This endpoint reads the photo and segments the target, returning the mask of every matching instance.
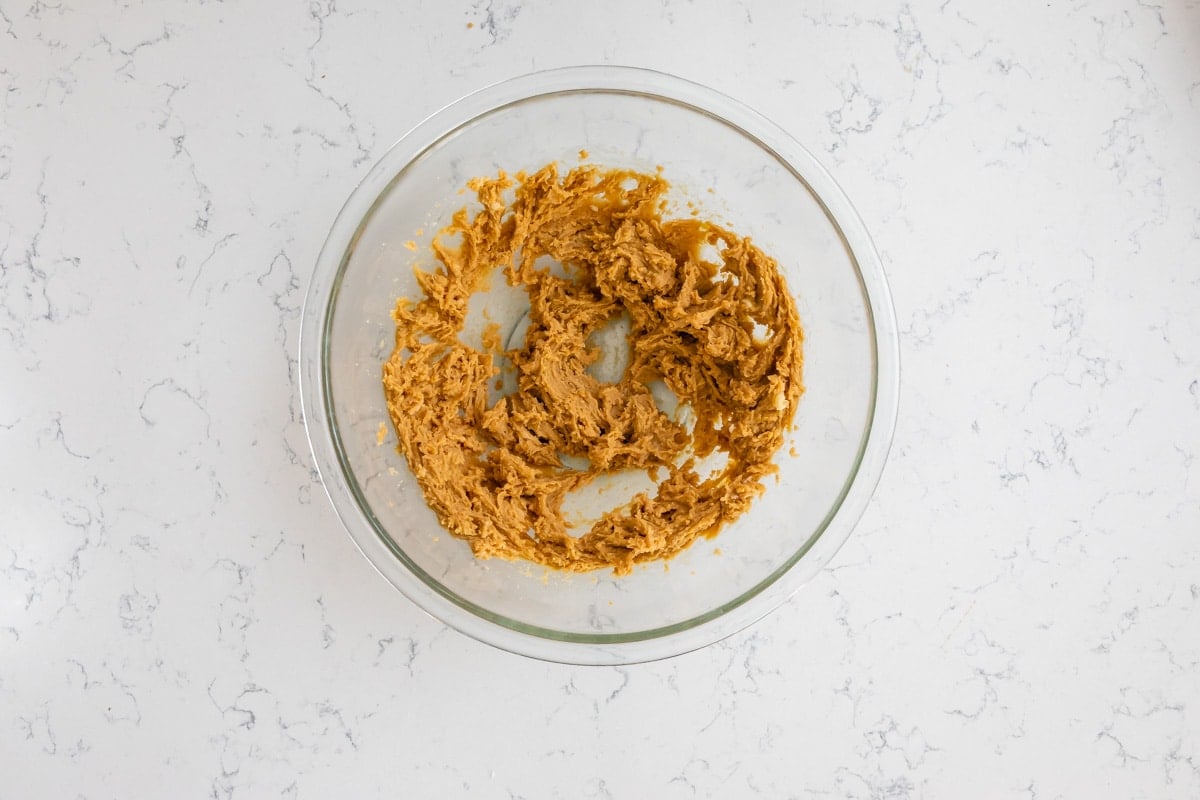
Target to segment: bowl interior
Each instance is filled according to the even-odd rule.
[[[677,101],[627,90],[578,90],[536,95],[495,108],[448,132],[410,161],[390,165],[395,175],[362,222],[344,254],[322,340],[330,425],[348,485],[377,534],[405,566],[437,593],[477,615],[519,631],[568,640],[636,639],[696,625],[744,602],[782,574],[812,545],[836,510],[858,468],[870,424],[876,388],[876,347],[869,306],[854,257],[836,223],[802,177],[766,146],[722,118]],[[669,217],[699,213],[751,238],[778,261],[797,302],[805,334],[805,386],[790,439],[776,459],[780,471],[750,511],[711,540],[701,540],[671,562],[645,565],[623,578],[602,572],[580,575],[559,574],[528,563],[475,560],[466,544],[445,532],[426,504],[390,429],[381,384],[381,365],[390,353],[394,329],[390,314],[398,296],[418,297],[413,265],[431,266],[430,240],[459,207],[473,207],[473,196],[462,189],[471,177],[536,169],[553,160],[564,170],[579,162],[582,149],[590,164],[653,171],[660,166],[671,187]],[[379,443],[380,424],[386,424],[386,439]]]

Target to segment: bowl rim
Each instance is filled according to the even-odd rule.
[[[844,543],[868,504],[887,459],[897,419],[899,383],[899,336],[889,288],[879,256],[859,215],[842,189],[815,156],[779,126],[738,101],[708,87],[666,73],[640,68],[604,65],[568,67],[525,74],[481,88],[435,111],[391,145],[354,189],[336,217],[318,257],[303,306],[299,350],[299,386],[306,433],[321,482],[338,517],[359,550],[384,578],[429,615],[473,638],[508,651],[545,660],[576,664],[626,664],[665,658],[707,646],[749,626],[787,601],[794,593],[819,573]],[[621,634],[575,633],[534,626],[495,613],[453,593],[408,558],[382,529],[348,466],[335,419],[329,375],[329,332],[342,276],[359,237],[377,207],[410,164],[448,135],[481,117],[516,103],[555,95],[596,92],[633,94],[677,104],[725,123],[769,152],[808,189],[840,236],[854,266],[865,303],[874,354],[873,395],[855,463],[822,523],[786,561],[748,590],[702,614],[671,625]]]

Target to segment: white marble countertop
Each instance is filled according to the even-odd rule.
[[[1200,797],[1200,108],[1200,6],[1193,2],[1001,5],[950,0],[908,3],[599,3],[159,2],[0,0],[0,798],[267,797],[689,798],[694,797]],[[821,156],[859,207],[889,271],[902,332],[902,408],[893,455],[864,521],[827,572],[767,620],[718,645],[677,659],[626,668],[574,668],[531,661],[481,645],[431,620],[379,578],[342,530],[313,475],[294,383],[300,302],[329,223],[356,182],[394,139],[434,109],[490,81],[546,67],[601,62],[657,67],[726,91],[775,119]]]

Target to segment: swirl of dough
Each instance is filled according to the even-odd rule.
[[[397,301],[395,348],[383,368],[383,386],[400,447],[440,523],[482,558],[523,559],[576,573],[607,567],[626,575],[636,563],[669,558],[744,513],[758,496],[803,392],[803,334],[795,304],[776,262],[746,239],[709,221],[661,218],[667,183],[661,176],[582,165],[561,176],[553,163],[532,174],[471,180],[481,209],[472,216],[460,209],[432,245],[438,268],[416,274],[423,298]],[[460,342],[470,297],[499,264],[508,283],[529,293],[529,327],[522,345],[507,352],[517,376],[517,390],[489,404],[488,386],[500,372],[493,354]],[[658,482],[656,494],[642,493],[599,518],[582,535],[573,535],[561,511],[565,497],[603,473],[643,469]],[[599,355],[588,338],[622,314],[629,320],[629,364],[617,382],[601,382],[587,370]],[[647,385],[661,380],[691,412],[688,426],[659,410]],[[727,455],[724,469],[703,478],[696,462],[716,451]],[[566,276],[536,266],[544,255],[564,266]],[[563,463],[566,456],[587,460],[584,470]]]

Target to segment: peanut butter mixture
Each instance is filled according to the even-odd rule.
[[[397,301],[395,349],[383,368],[383,386],[400,447],[439,521],[483,558],[523,559],[575,573],[605,568],[627,575],[635,564],[670,557],[744,513],[762,489],[802,393],[802,330],[791,295],[775,262],[745,238],[708,221],[661,218],[667,182],[660,176],[580,165],[562,177],[553,163],[532,174],[470,181],[483,209],[472,217],[462,208],[432,244],[439,268],[416,273],[424,298]],[[500,374],[499,337],[489,326],[483,351],[460,342],[471,294],[501,265],[508,284],[525,288],[531,307],[526,338],[505,352],[516,372],[518,389],[489,405],[489,384]],[[573,535],[561,512],[565,496],[602,474],[620,470],[645,470],[659,485]],[[586,370],[599,356],[588,337],[621,314],[629,319],[629,365],[617,383],[602,383]],[[691,414],[669,416],[658,408],[647,384],[662,380]],[[724,469],[701,476],[697,461],[719,450],[728,455]],[[534,265],[544,255],[565,267],[567,277]]]

